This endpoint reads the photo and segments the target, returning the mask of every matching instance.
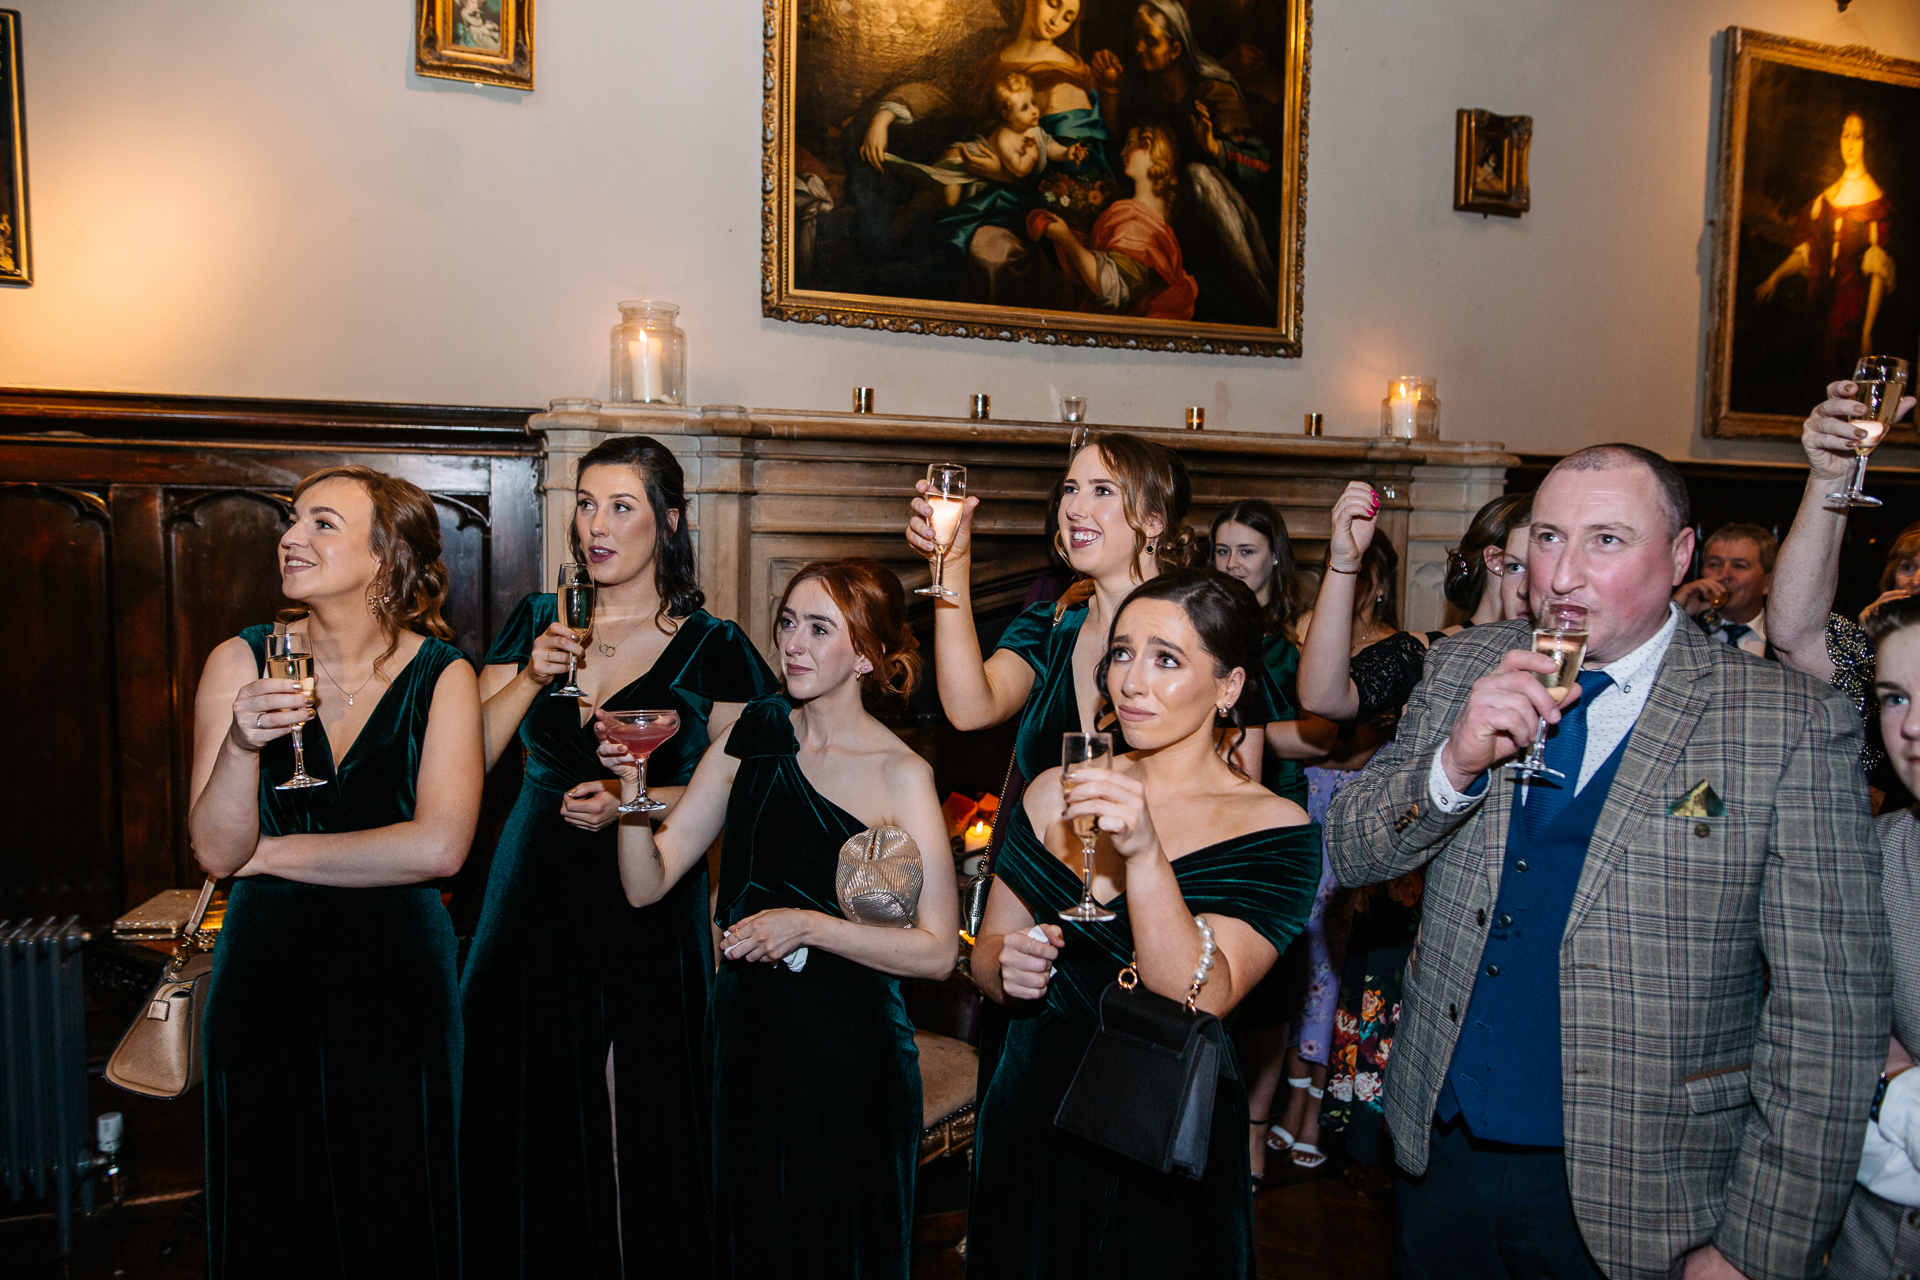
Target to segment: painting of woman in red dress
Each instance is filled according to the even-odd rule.
[[[1134,185],[1133,197],[1112,202],[1093,224],[1090,237],[1083,237],[1058,215],[1037,209],[1028,216],[1029,235],[1052,241],[1062,269],[1076,282],[1080,310],[1175,320],[1192,319],[1198,292],[1194,277],[1183,268],[1180,246],[1168,219],[1178,190],[1178,151],[1171,129],[1144,125],[1130,130],[1121,149],[1121,168]]]

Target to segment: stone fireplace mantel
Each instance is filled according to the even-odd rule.
[[[724,405],[682,408],[563,399],[528,420],[528,431],[544,440],[543,524],[547,583],[570,557],[571,483],[578,458],[610,435],[624,432],[651,435],[675,453],[685,470],[701,579],[712,614],[737,620],[765,650],[771,645],[773,608],[790,575],[809,560],[865,554],[890,566],[911,589],[928,581],[929,565],[906,546],[903,531],[914,483],[932,461],[958,461],[969,468],[969,492],[983,499],[975,520],[974,597],[979,610],[1017,602],[1047,560],[1043,528],[1052,485],[1064,469],[1070,427],[1060,423],[961,419],[763,409]],[[1445,549],[1458,541],[1476,509],[1502,491],[1506,469],[1518,462],[1502,445],[1096,426],[1157,440],[1178,452],[1189,468],[1194,488],[1191,522],[1201,534],[1219,509],[1243,497],[1264,497],[1280,508],[1303,568],[1316,565],[1324,549],[1330,506],[1348,480],[1364,479],[1383,492],[1382,528],[1402,555],[1402,619],[1410,630],[1442,626]]]

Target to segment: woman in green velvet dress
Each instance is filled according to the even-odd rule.
[[[696,867],[725,823],[716,919],[724,931],[712,1005],[714,1278],[733,1280],[908,1280],[922,1102],[916,1051],[900,988],[902,978],[944,978],[957,951],[957,896],[945,826],[929,766],[865,709],[862,694],[905,694],[919,667],[900,582],[880,564],[859,559],[807,565],[791,581],[777,615],[785,692],[754,702],[705,755],[679,804],[654,835],[644,818],[620,823],[620,874],[630,902],[656,902]],[[851,837],[880,826],[903,829],[917,845],[924,865],[916,918],[910,927],[858,922],[843,914],[835,889],[840,850]],[[632,794],[632,761],[616,743],[600,753]]]
[[[1254,1270],[1246,1095],[1230,1053],[1216,1094],[1207,1167],[1199,1181],[1159,1173],[1057,1129],[1052,1120],[1096,1029],[1099,995],[1131,961],[1147,989],[1224,1016],[1251,990],[1302,927],[1318,881],[1320,837],[1299,806],[1272,793],[1219,757],[1213,727],[1216,708],[1231,714],[1259,661],[1257,605],[1245,587],[1212,573],[1168,573],[1134,591],[1118,612],[1100,676],[1132,748],[1109,770],[1077,770],[1070,795],[1063,795],[1058,769],[1039,775],[1013,814],[972,967],[983,990],[996,1001],[1038,1009],[1011,1022],[1004,1054],[979,1111],[969,1229],[968,1274],[994,1280],[1193,1277],[1252,1280]],[[1070,823],[1083,815],[1099,819],[1094,894],[1118,914],[1110,924],[1060,925],[1057,913],[1080,899],[1079,850]],[[1201,916],[1219,949],[1207,964]]]
[[[455,1000],[455,937],[434,882],[462,866],[477,822],[482,776],[477,683],[440,614],[447,583],[434,504],[417,486],[359,466],[310,475],[294,493],[294,523],[278,544],[284,594],[309,611],[286,629],[316,661],[312,685],[268,677],[267,626],[252,626],[211,653],[198,689],[190,835],[207,873],[234,877],[204,1018],[210,1275],[216,1278],[458,1278],[461,1273],[455,1146],[461,1031]],[[302,725],[304,768],[324,786],[279,790],[296,769],[290,731]]]
[[[593,630],[584,648],[557,620],[553,593],[526,597],[496,637],[481,678],[489,768],[518,734],[526,758],[521,788],[490,868],[485,899],[460,989],[467,1041],[461,1152],[467,1275],[611,1280],[624,1272],[636,1276],[704,1274],[708,1266],[706,1013],[712,963],[705,870],[697,869],[660,902],[635,911],[621,897],[613,830],[618,784],[598,760],[592,709],[675,709],[681,726],[650,758],[652,791],[670,803],[715,733],[776,682],[741,630],[701,609],[680,467],[668,450],[647,436],[616,436],[585,455],[578,468],[573,540],[575,559],[588,564],[598,590]],[[548,687],[572,657],[587,700],[552,696]],[[609,1103],[608,1050],[612,1050],[614,1099]],[[620,1156],[617,1193],[614,1142],[616,1116]]]

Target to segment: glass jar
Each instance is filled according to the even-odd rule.
[[[675,322],[679,308],[675,304],[643,300],[618,303],[623,320],[610,331],[610,402],[685,405],[685,335]]]
[[[1421,376],[1400,376],[1389,382],[1388,394],[1382,403],[1382,435],[1389,438],[1414,439],[1438,439],[1437,421],[1440,405],[1437,395],[1436,378]]]

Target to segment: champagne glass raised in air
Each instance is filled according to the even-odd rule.
[[[638,784],[635,798],[617,807],[620,813],[652,813],[664,811],[668,806],[648,796],[646,784],[646,768],[650,753],[675,735],[680,725],[679,712],[670,710],[608,711],[607,731],[610,737],[624,746],[638,763]]]
[[[297,650],[300,638],[282,633],[267,636],[269,673],[272,678],[298,681],[311,709],[315,688],[311,654]],[[296,768],[293,775],[284,783],[277,785],[276,790],[301,789],[325,786],[327,781],[307,775],[304,766],[303,724],[292,725],[291,736]]]
[[[596,588],[587,563],[567,562],[560,566],[557,597],[559,619],[571,632],[576,643],[584,645],[591,631]],[[550,696],[580,698],[588,696],[576,683],[577,656],[569,653],[568,677],[564,685],[553,690]]]
[[[944,561],[954,542],[965,504],[967,472],[963,465],[936,462],[928,467],[926,499],[932,508],[931,523],[935,547],[932,580],[928,587],[917,589],[916,594],[953,598],[956,593],[944,587],[942,581]]]
[[[1550,598],[1544,604],[1536,621],[1533,652],[1555,658],[1557,665],[1553,671],[1539,674],[1539,679],[1556,702],[1564,701],[1569,691],[1576,683],[1584,661],[1588,640],[1588,609],[1571,601]],[[1543,776],[1564,779],[1565,774],[1544,765],[1544,757],[1547,723],[1543,716],[1534,742],[1524,760],[1507,764],[1516,779],[1527,781]]]
[[[1901,400],[1908,386],[1909,372],[1906,360],[1889,356],[1867,356],[1860,359],[1853,374],[1856,391],[1854,399],[1867,406],[1868,415],[1856,421],[1855,426],[1865,429],[1866,435],[1852,443],[1856,458],[1851,481],[1845,492],[1826,494],[1828,500],[1844,506],[1879,507],[1882,501],[1864,493],[1863,484],[1869,455],[1883,440],[1898,414]]]
[[[1083,894],[1080,903],[1059,913],[1061,919],[1072,922],[1108,922],[1117,918],[1115,913],[1097,903],[1093,895],[1094,862],[1099,820],[1092,815],[1074,818],[1072,826],[1081,843],[1083,859]],[[1076,770],[1083,768],[1112,768],[1112,736],[1107,733],[1070,733],[1063,734],[1062,761],[1062,787],[1070,804]]]

